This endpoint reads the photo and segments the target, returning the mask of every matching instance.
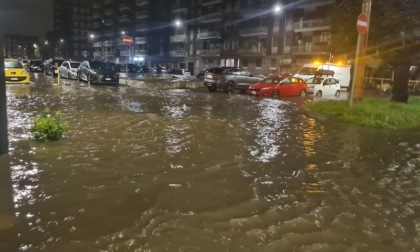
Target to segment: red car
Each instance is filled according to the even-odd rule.
[[[274,97],[295,96],[306,96],[308,92],[308,89],[305,81],[300,78],[287,75],[288,76],[271,76],[267,78],[256,84],[250,86],[247,92],[251,95],[264,96]]]

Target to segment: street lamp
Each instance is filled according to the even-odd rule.
[[[276,13],[278,13],[282,11],[282,8],[280,4],[276,4],[273,8],[273,12]]]
[[[92,39],[96,37],[95,36],[94,34],[90,34],[90,38]]]
[[[175,25],[176,27],[180,27],[182,24],[183,23],[179,20],[175,20]]]
[[[45,43],[43,44],[48,45],[48,41],[47,40],[43,42]]]

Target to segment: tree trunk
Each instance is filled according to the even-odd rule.
[[[401,53],[399,56],[400,58],[393,86],[393,94],[391,100],[391,101],[395,102],[399,102],[406,103],[408,102],[409,93],[408,95],[408,84],[410,77],[410,70],[409,72],[410,66],[410,56],[405,53]]]

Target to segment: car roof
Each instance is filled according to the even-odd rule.
[[[11,58],[5,58],[4,61],[19,61],[19,60]]]

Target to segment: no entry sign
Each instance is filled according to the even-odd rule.
[[[369,23],[368,16],[364,13],[362,13],[358,16],[357,21],[357,30],[359,34],[363,34],[367,32]]]
[[[124,36],[123,39],[123,44],[126,45],[131,45],[133,41],[132,38],[133,37],[128,36]]]

